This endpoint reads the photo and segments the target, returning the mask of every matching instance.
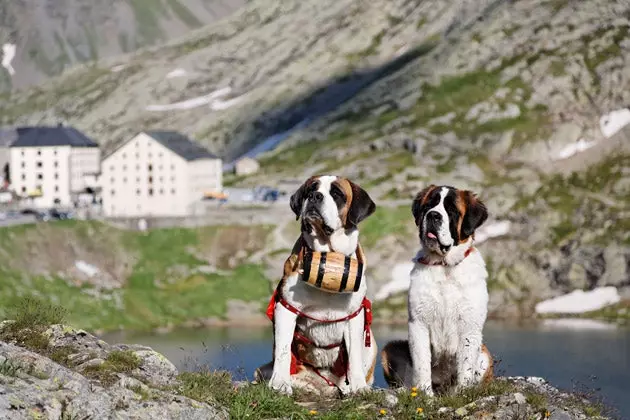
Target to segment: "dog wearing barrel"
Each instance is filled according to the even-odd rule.
[[[290,206],[301,224],[301,234],[284,266],[284,273],[269,304],[267,314],[273,322],[274,332],[273,360],[257,369],[255,373],[256,381],[267,381],[270,387],[285,394],[292,394],[294,387],[324,395],[346,395],[368,389],[373,382],[377,351],[370,326],[372,317],[370,301],[366,299],[365,256],[359,244],[359,224],[374,212],[375,204],[366,191],[347,179],[334,176],[316,176],[308,179],[290,198]]]
[[[493,360],[482,340],[482,332],[487,314],[488,295],[486,280],[488,275],[482,255],[474,246],[474,231],[486,221],[488,214],[486,206],[473,192],[446,186],[431,185],[417,194],[412,206],[412,212],[418,230],[421,247],[410,275],[410,286],[408,298],[408,321],[409,341],[393,341],[386,345],[381,354],[385,379],[391,387],[416,387],[431,396],[436,392],[443,393],[491,380],[493,374]]]

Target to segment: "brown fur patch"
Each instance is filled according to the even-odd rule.
[[[458,245],[464,242],[469,238],[462,238],[461,229],[462,225],[468,206],[470,194],[468,191],[458,190],[456,192],[456,206],[458,210],[459,214],[459,219],[457,225]]]
[[[353,191],[351,183],[345,178],[338,178],[332,183],[339,187],[344,193],[346,198],[345,204],[338,214],[341,220],[343,225],[346,225],[348,215],[351,205],[353,197]]]
[[[490,362],[488,369],[487,369],[482,378],[482,383],[486,384],[492,380],[494,376],[494,367],[493,358],[486,345],[482,343],[482,353],[484,353],[487,355]]]
[[[430,196],[439,186],[432,184],[431,185],[422,190],[418,192],[412,203],[412,213],[414,217],[416,225],[419,226],[420,221],[419,219],[421,212],[422,207],[426,204]]]
[[[374,378],[374,374],[376,363],[376,362],[378,351],[375,351],[374,358],[373,356],[372,364],[366,375],[366,381],[369,385]],[[373,340],[372,345],[376,346],[376,344]]]

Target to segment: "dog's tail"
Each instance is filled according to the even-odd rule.
[[[388,384],[391,388],[407,387],[410,386],[412,375],[412,364],[408,341],[406,340],[398,340],[387,343],[381,352],[381,361],[385,379]]]

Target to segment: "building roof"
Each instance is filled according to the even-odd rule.
[[[208,150],[194,142],[186,136],[180,133],[173,131],[144,131],[144,133],[152,138],[184,159],[188,161],[203,159],[218,159],[218,157],[210,152]]]
[[[0,129],[0,147],[9,147],[17,138],[17,133],[15,129]]]
[[[16,129],[17,133],[17,139],[11,145],[11,147],[39,147],[60,146],[83,147],[98,147],[98,144],[73,127],[59,125],[55,127],[44,126],[28,127],[19,127]]]

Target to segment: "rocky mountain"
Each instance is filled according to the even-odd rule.
[[[134,51],[141,47],[159,44],[208,24],[229,14],[244,4],[246,0],[136,0],[96,1],[74,0],[0,0],[0,58],[2,62],[0,69],[0,91],[23,88],[40,83],[79,63],[92,62]]]
[[[630,150],[629,131],[630,113],[630,6],[627,2],[547,0],[390,1],[322,0],[254,0],[226,19],[171,42],[106,62],[82,65],[33,89],[0,96],[0,124],[55,123],[62,120],[85,131],[109,149],[141,128],[171,128],[189,134],[230,160],[248,152],[278,148],[261,156],[262,172],[254,176],[226,179],[233,185],[248,186],[329,171],[351,177],[370,191],[382,209],[379,218],[371,227],[369,250],[371,273],[392,310],[403,313],[405,278],[392,278],[392,270],[413,256],[418,245],[409,208],[413,195],[428,183],[446,183],[475,190],[489,205],[492,217],[477,238],[490,270],[491,313],[497,316],[530,316],[537,302],[577,289],[614,285],[625,300],[630,296]]]

